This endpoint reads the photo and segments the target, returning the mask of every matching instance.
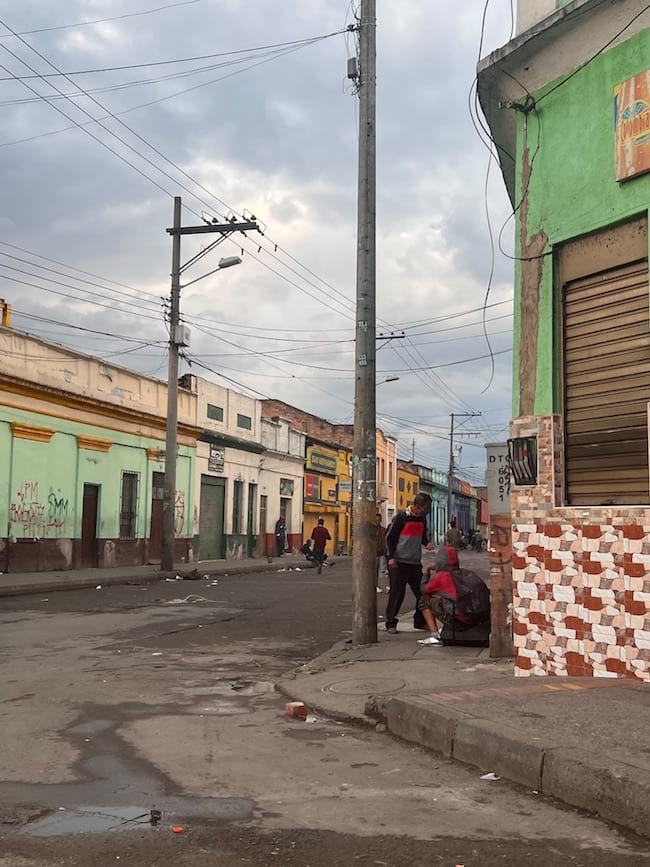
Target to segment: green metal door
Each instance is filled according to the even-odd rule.
[[[201,480],[199,538],[199,560],[224,559],[224,524],[225,502],[225,479],[202,475]]]

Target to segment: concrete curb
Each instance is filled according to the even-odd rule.
[[[532,743],[524,730],[469,715],[450,707],[423,699],[371,697],[366,706],[366,713],[385,722],[388,731],[398,737],[485,771],[493,771],[503,777],[575,807],[584,809],[642,836],[650,836],[650,780],[643,770],[620,761],[612,761],[584,750],[561,748],[540,742]]]
[[[28,584],[4,584],[0,583],[0,597],[13,597],[17,596],[95,588],[99,583],[103,587],[133,584],[153,584],[178,575],[185,576],[193,573],[198,568],[195,563],[192,568],[178,569],[171,572],[149,572],[142,574],[135,573],[119,575],[102,574],[86,577],[70,575],[57,579],[45,577],[49,574],[43,573],[44,579]],[[198,570],[211,578],[242,574],[255,574],[269,571],[273,571],[273,566],[265,562],[255,566],[249,565],[245,568],[235,565],[236,561],[232,561],[234,565],[216,570],[208,568]]]

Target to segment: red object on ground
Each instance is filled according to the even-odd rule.
[[[185,829],[181,826],[173,826],[172,828],[172,832],[176,834],[184,833]]]
[[[288,717],[300,719],[306,719],[308,711],[307,706],[301,702],[288,702],[286,705],[286,712]]]

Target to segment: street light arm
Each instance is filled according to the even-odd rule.
[[[242,261],[240,257],[229,257],[231,258],[221,260],[218,267],[184,284],[179,288],[183,289],[212,275],[219,271],[232,266],[241,264]]]

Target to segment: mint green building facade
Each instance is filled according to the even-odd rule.
[[[511,437],[516,472],[511,492],[512,602],[516,674],[520,676],[580,676],[650,681],[650,479],[648,455],[650,396],[650,303],[648,221],[650,195],[650,20],[638,0],[578,0],[519,2],[525,24],[516,37],[479,64],[479,97],[496,146],[514,217],[514,344]]]
[[[151,397],[165,387],[154,380],[142,383],[143,404],[125,402],[119,385],[121,370],[104,368],[108,373],[109,392],[98,384],[96,389],[75,389],[73,377],[69,389],[20,378],[12,371],[0,370],[0,569],[3,573],[158,563],[162,536],[162,483],[164,471],[164,414],[151,413]],[[175,511],[176,555],[179,561],[191,559],[196,458],[196,433],[193,428],[180,424]],[[87,382],[98,362],[87,357],[73,356],[65,359],[65,369]],[[0,339],[9,338],[8,330],[0,328]],[[143,379],[128,371],[129,382]]]

